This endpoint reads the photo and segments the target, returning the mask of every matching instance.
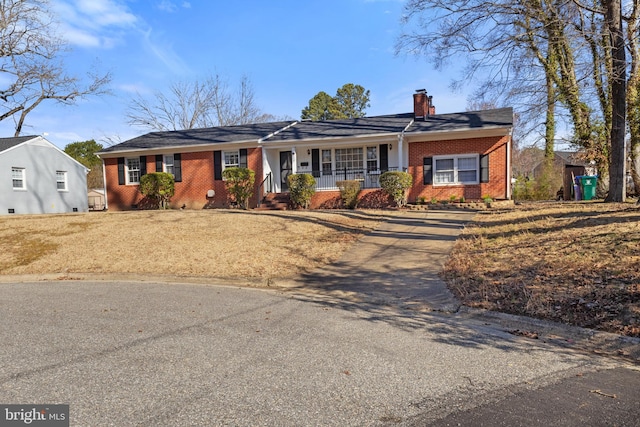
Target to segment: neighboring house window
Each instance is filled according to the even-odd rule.
[[[336,166],[336,170],[338,171],[346,169],[349,170],[358,170],[363,168],[363,148],[347,148],[343,149],[335,149]]]
[[[330,149],[328,150],[322,150],[322,175],[332,175],[332,154]]]
[[[169,173],[173,175],[174,173],[174,155],[172,154],[170,155],[164,155],[164,172]]]
[[[378,169],[378,159],[377,148],[379,148],[374,146],[372,147],[367,147],[367,172],[379,170]]]
[[[140,158],[126,158],[127,174],[127,184],[138,184],[140,181]]]
[[[434,185],[459,184],[478,184],[478,155],[471,156],[467,155],[459,156],[435,157],[434,160],[435,164],[434,171]]]
[[[18,190],[22,190],[26,189],[25,170],[24,168],[12,168],[12,175],[13,189]]]
[[[61,191],[67,191],[67,172],[65,171],[56,171],[56,185],[58,190]]]
[[[231,167],[239,167],[240,162],[239,161],[239,152],[237,151],[225,151],[223,154],[224,160],[223,169],[225,169]]]

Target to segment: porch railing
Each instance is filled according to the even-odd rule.
[[[260,184],[258,191],[258,206],[259,208],[266,194],[274,192],[273,185],[273,181],[272,174],[273,173],[269,172]]]
[[[336,170],[312,171],[312,174],[316,181],[316,190],[338,190],[337,182],[345,180],[352,180],[361,181],[361,189],[371,189],[380,188],[379,178],[382,173],[389,171],[397,171],[399,168],[388,168],[384,170],[378,169],[371,170],[361,169],[346,169]]]

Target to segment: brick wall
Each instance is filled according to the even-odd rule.
[[[383,191],[380,189],[363,189],[358,196],[358,208],[367,208],[374,209],[387,208],[395,206],[395,202]],[[338,209],[344,208],[339,191],[320,191],[315,193],[311,199],[310,208],[313,209]]]
[[[469,200],[478,199],[488,195],[497,200],[507,198],[507,191],[509,183],[507,177],[507,146],[510,140],[509,136],[440,141],[420,142],[413,142],[409,144],[409,162],[408,171],[413,177],[414,186],[409,193],[408,200],[411,204],[420,197],[424,197],[428,200],[435,198],[439,200],[448,200],[451,196],[462,197]],[[472,154],[489,155],[489,182],[476,185],[456,185],[436,186],[423,184],[423,158],[444,155],[459,155],[461,154]]]
[[[189,209],[197,209],[221,207],[229,207],[228,197],[223,181],[214,181],[214,163],[212,150],[207,152],[181,153],[182,181],[175,184],[175,193],[170,203],[172,208],[179,208],[183,206]],[[118,185],[118,179],[117,158],[105,159],[108,206],[110,210],[130,210],[134,204],[143,207],[143,197],[138,191],[138,185]],[[256,173],[255,194],[250,201],[250,207],[256,207],[258,187],[262,179],[262,157],[260,148],[252,148],[247,150],[247,166]],[[147,171],[155,172],[155,156],[147,155]],[[215,191],[215,196],[207,199],[207,192],[211,189]]]

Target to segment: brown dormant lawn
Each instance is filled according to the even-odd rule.
[[[468,225],[456,244],[454,251],[445,268],[444,275],[450,288],[466,305],[547,319],[602,330],[640,337],[640,206],[633,204],[577,203],[542,203],[519,206],[513,211],[499,212],[484,212],[477,215],[473,224]]]
[[[165,211],[98,212],[78,214],[11,216],[0,216],[0,275],[90,273],[106,274],[117,273],[228,278],[238,279],[249,278],[264,279],[290,277],[337,259],[356,239],[396,213],[392,211],[290,211],[268,212],[229,210],[169,210]]]

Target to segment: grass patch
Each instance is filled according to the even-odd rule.
[[[640,211],[635,204],[561,203],[555,204],[528,204],[509,212],[484,212],[476,215],[476,221],[465,229],[445,267],[443,275],[452,291],[465,305],[553,320],[585,327],[640,337]]]
[[[0,245],[0,274],[85,273],[124,273],[231,278],[272,278],[291,277],[335,260],[363,234],[373,229],[380,223],[396,213],[392,211],[294,211],[269,212],[224,210],[183,211],[182,210],[156,211],[109,212],[57,215],[12,216],[0,218],[0,232],[4,236]]]

